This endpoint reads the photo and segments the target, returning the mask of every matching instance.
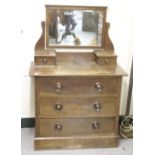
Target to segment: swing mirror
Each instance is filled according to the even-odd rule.
[[[80,47],[87,48],[100,48],[104,47],[105,26],[106,16],[106,7],[94,7],[72,6],[51,6],[47,5],[46,8],[46,47],[49,48],[70,48],[76,47],[76,48]]]

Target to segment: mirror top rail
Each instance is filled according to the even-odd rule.
[[[71,9],[75,10],[73,9],[86,10],[91,10],[89,9],[96,10],[106,10],[107,8],[107,6],[87,6],[81,5],[83,6],[77,5],[45,5],[45,8],[48,9],[61,9],[59,8],[64,9]]]

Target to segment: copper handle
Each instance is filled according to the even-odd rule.
[[[57,104],[54,104],[54,109],[58,111],[61,111],[63,109],[63,105],[59,103],[55,103]]]
[[[101,83],[97,82],[96,81],[95,88],[96,90],[100,92],[101,91],[103,91],[103,85]]]
[[[45,64],[48,62],[47,58],[43,58],[42,62]]]
[[[101,110],[102,106],[100,103],[96,102],[96,104],[95,102],[93,106],[94,108],[97,112]]]
[[[57,92],[61,92],[63,89],[64,88],[62,83],[61,82],[57,82],[56,85],[56,90]]]
[[[95,129],[93,130],[98,129],[100,128],[100,123],[97,122],[93,122],[92,125],[92,129]]]
[[[54,129],[57,131],[61,131],[63,129],[63,125],[59,123],[58,123],[54,125]]]

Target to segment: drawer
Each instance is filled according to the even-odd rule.
[[[78,135],[97,134],[102,134],[112,133],[114,130],[114,118],[89,118],[85,119],[79,118],[81,119],[40,119],[40,123],[39,121],[40,127],[39,136],[43,137],[58,136],[74,136]]]
[[[116,61],[117,61],[116,57],[100,57],[96,59],[97,64],[100,65],[105,66],[116,65]]]
[[[41,98],[38,100],[39,108],[39,117],[42,118],[68,118],[87,117],[104,117],[115,116],[116,114],[117,97],[109,97],[111,98],[105,97],[82,97],[84,98],[76,97],[55,97],[51,98]]]
[[[55,57],[49,56],[35,56],[35,60],[34,60],[36,65],[46,66],[51,65],[55,65],[56,63]]]
[[[75,95],[89,95],[93,96],[100,95],[115,95],[119,92],[120,86],[120,78],[118,77],[112,77],[104,78],[100,77],[92,78],[72,77],[38,77],[36,80],[37,89],[37,93],[38,97],[48,97],[58,95]]]

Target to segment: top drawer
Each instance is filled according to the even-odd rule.
[[[37,96],[40,97],[48,97],[58,95],[101,95],[115,95],[119,92],[120,86],[120,81],[121,81],[119,77],[76,77],[37,77],[36,80]]]

